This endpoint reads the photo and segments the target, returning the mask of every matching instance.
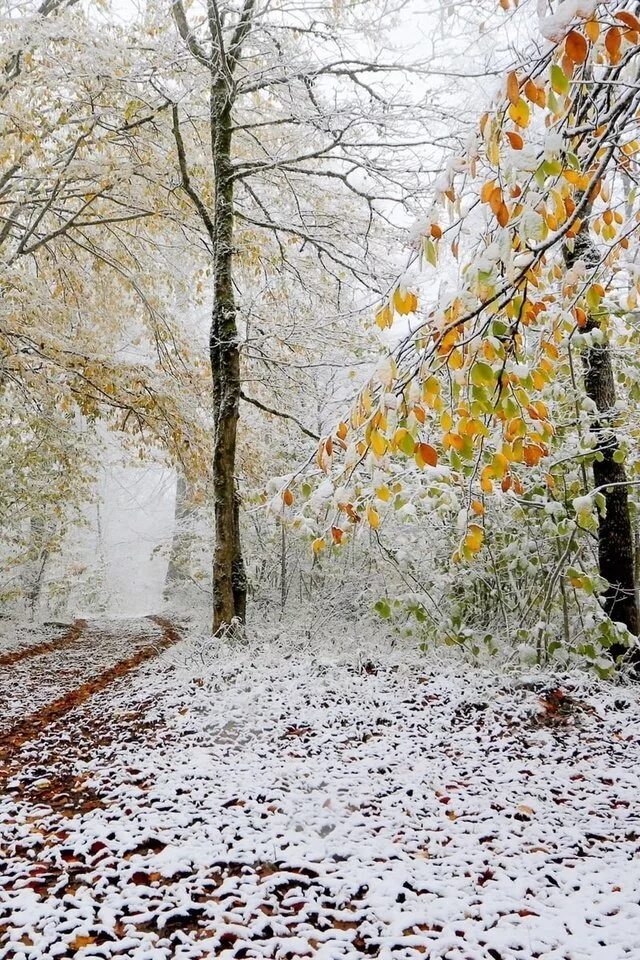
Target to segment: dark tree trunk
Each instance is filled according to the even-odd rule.
[[[230,90],[225,82],[212,84],[211,95],[211,124],[215,201],[214,224],[214,267],[215,275],[214,300],[210,338],[210,355],[213,383],[214,436],[213,475],[215,523],[215,540],[213,566],[213,628],[214,634],[234,623],[244,624],[246,609],[246,579],[240,539],[239,506],[236,484],[236,449],[240,394],[240,351],[233,281],[233,184],[231,165],[232,123]]]
[[[606,512],[599,520],[598,552],[600,574],[610,583],[605,595],[605,610],[612,620],[624,623],[635,636],[638,632],[638,612],[636,604],[635,589],[633,536],[628,503],[627,475],[623,465],[615,462],[614,455],[618,449],[617,437],[611,425],[611,415],[615,402],[615,390],[610,350],[607,342],[590,347],[584,358],[584,379],[586,392],[596,405],[600,415],[592,427],[597,437],[598,458],[592,463],[595,486],[602,489],[605,498]]]
[[[614,457],[620,446],[613,425],[613,417],[616,399],[614,374],[609,341],[605,340],[590,347],[583,356],[584,383],[587,396],[595,403],[598,414],[590,426],[597,440],[597,454],[593,464],[594,484],[605,497],[606,512],[599,517],[598,538],[599,573],[609,583],[604,596],[604,609],[612,621],[623,623],[634,636],[638,636],[638,612],[635,591],[633,530],[629,511],[627,477],[623,464],[617,463]],[[566,257],[569,264],[581,258],[588,264],[598,264],[599,257],[588,232],[588,219],[575,242],[574,251]],[[585,331],[593,331],[601,326],[598,316],[589,316]],[[621,645],[616,645],[609,651],[615,659],[628,651]],[[640,665],[637,647],[633,653],[633,664],[636,671]]]

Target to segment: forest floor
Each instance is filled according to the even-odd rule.
[[[509,676],[383,647],[363,653],[356,642],[312,650],[272,641],[255,648],[222,649],[184,640],[167,620],[151,618],[137,622],[77,624],[42,635],[24,628],[0,646],[0,957],[21,960],[52,957],[194,958],[446,958],[452,960],[615,960],[640,956],[640,697],[631,687],[592,683],[583,677]]]

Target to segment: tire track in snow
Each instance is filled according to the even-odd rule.
[[[124,677],[181,639],[180,635],[172,623],[164,617],[152,615],[144,618],[154,623],[162,630],[160,639],[145,645],[129,657],[122,659],[57,699],[27,715],[0,736],[0,786],[4,786],[15,771],[17,757],[23,746],[40,735],[52,724],[64,718],[66,714],[82,705],[117,680]],[[88,640],[90,635],[83,634]]]
[[[87,625],[87,620],[77,619],[70,626],[60,637],[30,646],[23,647],[0,656],[0,668],[11,666],[30,658],[56,652],[69,646],[74,645],[81,639],[83,632]]]

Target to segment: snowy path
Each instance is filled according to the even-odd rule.
[[[638,693],[625,688],[589,688],[566,697],[540,694],[466,670],[427,671],[421,663],[382,662],[372,669],[318,664],[309,656],[288,657],[270,650],[253,661],[247,653],[222,655],[207,667],[185,667],[186,644],[100,690],[22,747],[20,769],[9,779],[2,805],[4,871],[1,884],[11,912],[0,926],[3,958],[124,956],[137,960],[213,957],[228,958],[446,958],[450,960],[637,960],[640,952],[640,716]]]
[[[76,690],[93,677],[135,654],[141,649],[156,644],[161,635],[157,624],[151,617],[143,620],[121,622],[116,625],[95,621],[89,626],[82,620],[77,621],[65,631],[47,639],[21,645],[12,644],[6,652],[0,645],[0,735],[9,732],[18,720],[47,706]]]

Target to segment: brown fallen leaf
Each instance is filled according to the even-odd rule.
[[[92,936],[78,934],[74,939],[68,946],[73,950],[79,950],[90,945],[94,944],[96,942],[96,938]]]

